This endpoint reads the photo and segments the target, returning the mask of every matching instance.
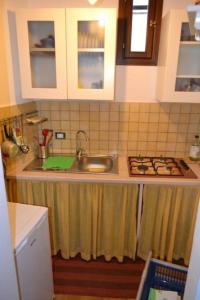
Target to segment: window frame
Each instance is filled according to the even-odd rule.
[[[147,24],[146,51],[142,52],[137,52],[131,51],[131,39],[132,17],[132,0],[119,0],[118,21],[118,26],[117,49],[117,65],[156,65],[157,63],[159,43],[161,25],[162,15],[163,0],[149,0]]]

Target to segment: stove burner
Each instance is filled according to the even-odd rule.
[[[162,163],[166,163],[167,158],[162,156],[159,157],[161,158],[157,159]]]
[[[139,172],[140,170],[140,173],[145,174],[145,173],[148,169],[148,166],[141,164],[143,165],[139,165],[138,168]]]
[[[172,166],[166,166],[166,169],[170,171],[171,172],[173,168]]]
[[[138,156],[137,161],[143,161],[145,159],[143,157],[139,155],[139,158]]]
[[[193,178],[197,178],[197,177],[193,172],[187,165],[183,160],[170,157],[165,157],[161,156],[159,157],[135,156],[131,156],[133,157],[128,157],[129,168],[129,172],[130,176],[153,176],[166,177]]]

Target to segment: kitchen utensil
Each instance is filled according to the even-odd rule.
[[[15,143],[15,140],[13,134],[13,128],[10,124],[9,127],[9,139]]]
[[[28,153],[30,149],[28,145],[24,144],[24,140],[23,135],[24,137],[23,132],[23,118],[21,115],[20,122],[21,136],[21,141],[20,150],[25,154],[27,154]]]
[[[7,125],[5,124],[3,126],[4,130],[3,133],[4,131],[3,137],[4,135],[4,139],[9,139],[9,133],[8,135]]]
[[[42,132],[43,140],[42,145],[45,146],[46,144],[46,139],[49,132],[49,129],[43,129]]]
[[[12,141],[6,140],[2,143],[1,147],[2,151],[2,153],[7,157],[12,158],[16,156],[18,152],[18,148],[16,144],[15,145]]]
[[[33,136],[33,138],[35,141],[37,145],[41,145],[39,141],[39,138],[35,136]]]
[[[2,135],[4,140],[1,146],[2,152],[6,158],[7,157],[12,158],[16,156],[18,152],[18,148],[17,145],[8,139],[8,134],[7,129],[5,124],[4,124],[2,132]]]
[[[38,158],[45,159],[48,157],[48,147],[45,145],[39,144],[38,147]]]
[[[53,35],[48,35],[48,37],[41,39],[40,40],[41,46],[45,48],[54,48],[55,46],[55,40]]]
[[[23,123],[22,116],[20,120],[18,123],[16,118],[15,123],[15,125],[13,129],[13,137],[16,142],[17,146],[18,146],[22,153],[27,154],[29,151],[29,146],[25,144],[24,145],[23,136]]]
[[[49,130],[47,136],[46,141],[46,145],[50,145],[49,144],[52,139],[53,135],[53,130]]]

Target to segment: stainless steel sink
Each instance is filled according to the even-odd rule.
[[[76,169],[78,172],[91,173],[116,173],[118,172],[117,157],[109,156],[83,156],[78,160],[77,161],[76,165]]]
[[[79,160],[78,157],[75,162],[70,169],[63,170],[55,169],[43,169],[42,167],[44,160],[42,159],[35,159],[28,165],[24,168],[24,171],[41,171],[46,172],[46,171],[66,173],[85,173],[106,174],[117,174],[118,172],[118,158],[117,156],[101,155],[96,155],[94,156],[81,156]]]

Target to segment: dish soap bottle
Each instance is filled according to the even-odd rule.
[[[193,144],[191,145],[190,149],[190,153],[189,155],[190,159],[195,161],[200,160],[200,142],[199,135],[195,135],[195,139]]]

